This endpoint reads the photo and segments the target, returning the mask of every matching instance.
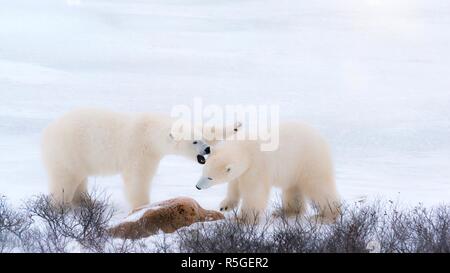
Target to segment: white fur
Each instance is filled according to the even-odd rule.
[[[289,122],[280,125],[280,140],[279,149],[271,152],[260,152],[260,142],[247,140],[228,140],[214,147],[211,154],[208,158],[203,170],[203,177],[197,184],[199,188],[204,188],[229,181],[227,197],[220,205],[221,210],[229,210],[235,208],[242,198],[242,204],[240,213],[243,218],[260,214],[266,209],[271,187],[274,186],[282,189],[283,212],[290,214],[303,214],[306,206],[306,200],[310,200],[316,204],[320,210],[321,215],[328,218],[334,218],[339,211],[339,198],[335,183],[332,161],[327,143],[315,129],[301,123]]]
[[[150,183],[160,161],[165,155],[172,154],[180,155],[195,159],[198,154],[191,140],[176,140],[171,134],[171,128],[174,120],[167,116],[155,114],[126,114],[97,109],[79,109],[65,115],[48,126],[43,133],[42,148],[43,161],[48,173],[50,192],[57,202],[74,203],[78,202],[87,189],[87,180],[89,176],[95,176],[121,174],[124,180],[126,196],[133,208],[148,204]],[[226,132],[234,132],[232,127]]]

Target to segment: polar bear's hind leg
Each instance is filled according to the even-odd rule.
[[[324,219],[333,221],[337,219],[341,212],[341,205],[339,197],[335,190],[327,190],[318,190],[311,192],[310,196],[311,200],[319,212],[319,216]]]
[[[306,203],[304,199],[304,197],[300,190],[296,187],[289,187],[291,188],[284,189],[282,193],[282,213],[288,216],[299,215],[301,215],[300,216],[304,214],[306,210]]]

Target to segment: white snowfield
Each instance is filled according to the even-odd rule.
[[[99,107],[121,111],[143,111],[169,112],[175,104],[192,105],[194,96],[202,98],[205,104],[279,104],[282,118],[303,120],[319,129],[329,141],[333,149],[338,188],[344,200],[353,201],[362,198],[382,198],[414,204],[433,205],[450,201],[450,0],[321,0],[317,1],[295,0],[102,0],[13,0],[0,0],[0,192],[16,205],[35,194],[47,192],[47,180],[40,158],[39,144],[42,130],[50,121],[77,107]],[[188,196],[196,199],[205,208],[216,209],[225,195],[225,185],[198,192],[194,186],[201,174],[201,165],[178,157],[167,157],[162,162],[153,182],[151,197],[154,202],[179,196]],[[122,191],[122,180],[118,176],[92,178],[90,184],[109,194],[116,208],[125,215],[129,210]]]

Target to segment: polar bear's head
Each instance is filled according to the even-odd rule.
[[[200,190],[208,188],[215,185],[229,182],[238,178],[249,169],[250,161],[247,155],[235,141],[228,141],[213,148],[210,156],[209,156],[203,169],[203,174],[195,187]]]
[[[239,131],[241,131],[242,123],[242,122],[237,121],[233,124],[229,125],[222,126],[224,125],[203,125],[201,129],[199,128],[202,132],[203,138],[206,142],[208,145],[212,146],[216,145],[224,140],[228,139],[232,139],[238,132]]]
[[[224,126],[223,128],[219,126],[194,126],[188,121],[180,119],[173,121],[170,129],[169,142],[171,153],[197,159],[200,164],[205,164],[206,160],[204,156],[210,153],[210,146],[215,145],[221,141],[237,133],[241,127],[243,123],[237,122],[232,125]]]
[[[173,132],[169,134],[169,143],[172,151],[175,154],[181,155],[190,158],[195,159],[201,164],[205,164],[206,160],[204,156],[210,153],[210,148],[207,143],[200,139],[184,139],[177,137]]]

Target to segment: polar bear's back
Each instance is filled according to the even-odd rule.
[[[268,153],[268,160],[273,168],[273,173],[276,177],[273,181],[284,181],[280,183],[290,183],[293,181],[300,181],[308,183],[308,181],[327,180],[334,183],[333,168],[331,154],[328,145],[326,141],[317,130],[303,123],[297,122],[286,122],[279,125],[279,149],[273,152],[273,154]],[[285,187],[289,185],[278,185],[277,186]]]
[[[111,111],[96,109],[78,109],[68,113],[52,123],[44,130],[42,141],[42,147],[43,159],[47,166],[58,167],[69,169],[77,169],[78,172],[108,172],[108,169],[117,169],[117,161],[123,153],[120,149],[125,148],[123,144],[127,137],[125,128],[130,125],[131,117],[125,114],[118,113]],[[96,170],[90,170],[90,166],[95,166]]]

